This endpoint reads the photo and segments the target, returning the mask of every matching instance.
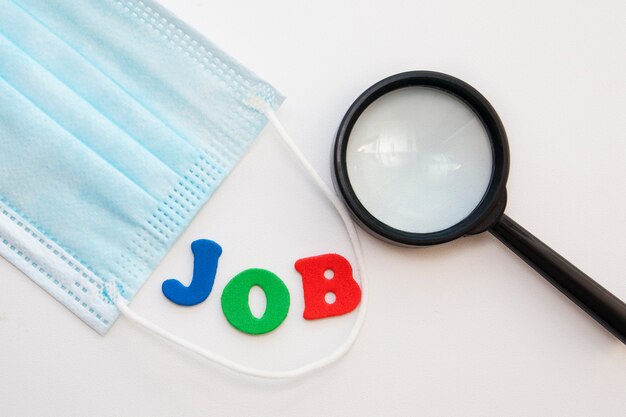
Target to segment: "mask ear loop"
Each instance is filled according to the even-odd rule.
[[[343,356],[352,348],[361,330],[366,314],[368,302],[368,291],[364,259],[360,242],[355,226],[348,212],[339,199],[330,189],[306,159],[278,119],[274,112],[266,103],[259,99],[249,105],[264,113],[279,135],[301,164],[304,169],[314,181],[317,186],[332,204],[343,221],[351,242],[356,260],[362,295],[357,317],[349,336],[337,349],[327,356],[292,370],[280,371],[270,371],[253,368],[242,365],[209,351],[202,347],[177,336],[132,311],[124,298],[118,295],[116,288],[109,288],[109,293],[115,301],[116,306],[124,317],[157,335],[214,363],[236,372],[255,377],[270,379],[296,378],[318,370],[335,362]]]

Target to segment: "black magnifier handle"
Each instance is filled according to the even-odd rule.
[[[534,236],[506,215],[502,215],[501,219],[489,231],[558,289],[619,339],[626,344],[626,305],[619,299]]]

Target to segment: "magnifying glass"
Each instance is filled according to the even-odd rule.
[[[574,302],[623,342],[626,343],[626,305],[616,297],[504,214],[506,203],[506,182],[509,170],[509,148],[505,130],[495,110],[479,92],[463,81],[442,73],[427,71],[414,71],[394,75],[379,82],[368,89],[353,103],[342,120],[334,143],[332,164],[335,187],[355,219],[365,230],[390,243],[407,246],[426,246],[444,243],[463,236],[489,231]]]

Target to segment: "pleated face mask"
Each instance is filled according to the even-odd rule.
[[[245,152],[268,119],[248,104],[253,101],[275,110],[283,99],[275,90],[159,6],[149,1],[82,0],[78,1],[0,0],[0,253],[95,330],[105,334],[119,314],[108,292],[112,289],[127,301],[131,299],[187,224]]]
[[[104,335],[120,314],[137,324],[214,362],[249,375],[272,378],[299,376],[334,362],[352,347],[364,319],[367,294],[362,274],[362,303],[354,326],[346,341],[328,356],[296,369],[279,372],[247,368],[179,338],[133,312],[127,305],[163,256],[244,153],[269,120],[343,218],[357,258],[358,268],[363,275],[363,262],[356,231],[345,208],[298,151],[273,112],[284,99],[273,87],[261,80],[158,5],[146,0],[86,0],[78,1],[0,0],[0,253],[96,331]]]

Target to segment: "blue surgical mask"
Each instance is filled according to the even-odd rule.
[[[158,5],[148,0],[84,0],[78,1],[0,0],[0,207],[0,253],[94,329],[105,334],[119,314],[107,291],[112,288],[127,301],[131,299],[174,241],[246,151],[268,119],[248,103],[255,102],[276,110],[283,98],[271,87]]]

